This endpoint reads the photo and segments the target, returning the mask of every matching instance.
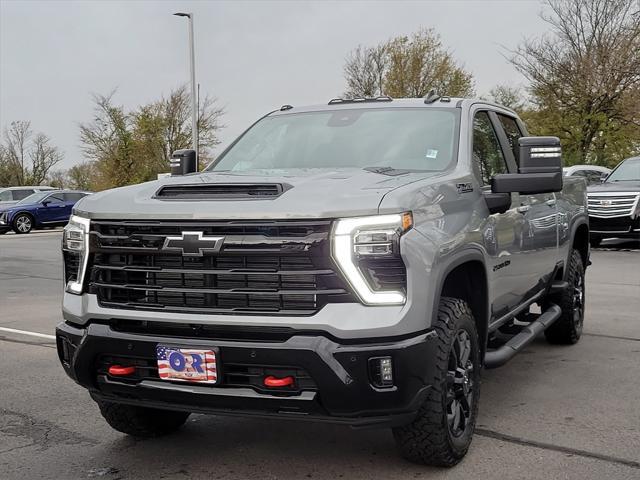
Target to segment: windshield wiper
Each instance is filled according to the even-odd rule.
[[[391,176],[397,176],[407,174],[411,172],[408,170],[395,169],[395,168],[387,166],[383,166],[381,167],[366,167],[362,169],[375,173]]]

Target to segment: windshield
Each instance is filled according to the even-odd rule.
[[[23,204],[21,205],[28,204],[32,204],[40,202],[48,195],[52,192],[37,192],[28,196],[21,200],[17,203],[18,205]]]
[[[640,181],[640,157],[637,158],[627,159],[620,164],[609,176],[606,180],[606,182],[626,181]]]
[[[452,162],[456,154],[459,109],[392,108],[387,109],[360,109],[290,114],[264,118],[247,131],[232,147],[207,169],[211,171],[235,171],[307,168],[386,167],[407,170],[425,170],[438,171],[446,169]]]

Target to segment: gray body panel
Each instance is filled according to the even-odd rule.
[[[329,304],[310,317],[239,315],[183,314],[106,309],[99,306],[93,294],[78,296],[65,293],[63,305],[64,319],[83,325],[91,319],[120,318],[222,325],[291,326],[301,330],[323,330],[338,338],[349,339],[394,337],[414,334],[430,327],[446,275],[461,262],[476,261],[483,265],[488,281],[489,323],[494,329],[510,311],[544,291],[557,266],[567,261],[576,229],[582,224],[588,225],[584,179],[566,179],[563,191],[555,194],[527,195],[512,194],[512,207],[505,213],[490,215],[478,178],[473,172],[471,147],[473,116],[477,109],[487,109],[514,116],[512,111],[484,102],[454,99],[437,107],[462,108],[457,162],[448,171],[411,173],[391,176],[355,169],[278,171],[243,174],[207,172],[110,190],[87,197],[76,204],[75,213],[93,219],[223,219],[329,219],[386,213],[413,212],[414,228],[401,237],[401,252],[407,268],[407,303],[400,306],[367,306],[356,303]],[[170,201],[153,198],[162,184],[213,183],[285,183],[292,186],[278,198],[268,200],[214,201]],[[374,108],[370,105],[334,105],[289,110],[275,115],[322,109],[353,108]],[[383,107],[401,108],[405,106],[431,108],[420,100],[392,101]],[[515,159],[508,158],[509,171],[516,172]],[[462,191],[457,187],[462,184],[473,186]]]

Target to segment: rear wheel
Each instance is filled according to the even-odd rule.
[[[578,250],[573,250],[570,258],[566,280],[569,286],[557,295],[551,298],[550,301],[557,304],[562,310],[561,316],[545,331],[545,337],[550,343],[557,344],[576,344],[580,338],[582,332],[585,312],[585,273],[582,258]]]
[[[187,412],[183,412],[163,410],[145,407],[134,406],[102,401],[97,401],[100,411],[102,415],[112,428],[121,432],[135,437],[144,438],[157,437],[171,433],[179,429],[186,421],[190,414]]]
[[[395,428],[393,433],[400,452],[403,457],[413,462],[424,464],[449,467],[455,465],[464,457],[471,443],[477,415],[480,381],[480,351],[477,331],[473,316],[466,302],[452,298],[443,298],[440,302],[438,315],[435,327],[438,345],[436,357],[425,361],[435,362],[437,366],[435,377],[427,380],[432,386],[415,420],[406,426]]]
[[[14,219],[13,224],[13,229],[16,234],[26,234],[30,233],[34,225],[34,221],[32,216],[26,213],[22,213],[17,215]]]

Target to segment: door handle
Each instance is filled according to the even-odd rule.
[[[518,207],[517,208],[517,212],[523,214],[529,211],[531,207],[528,205],[523,205]]]

